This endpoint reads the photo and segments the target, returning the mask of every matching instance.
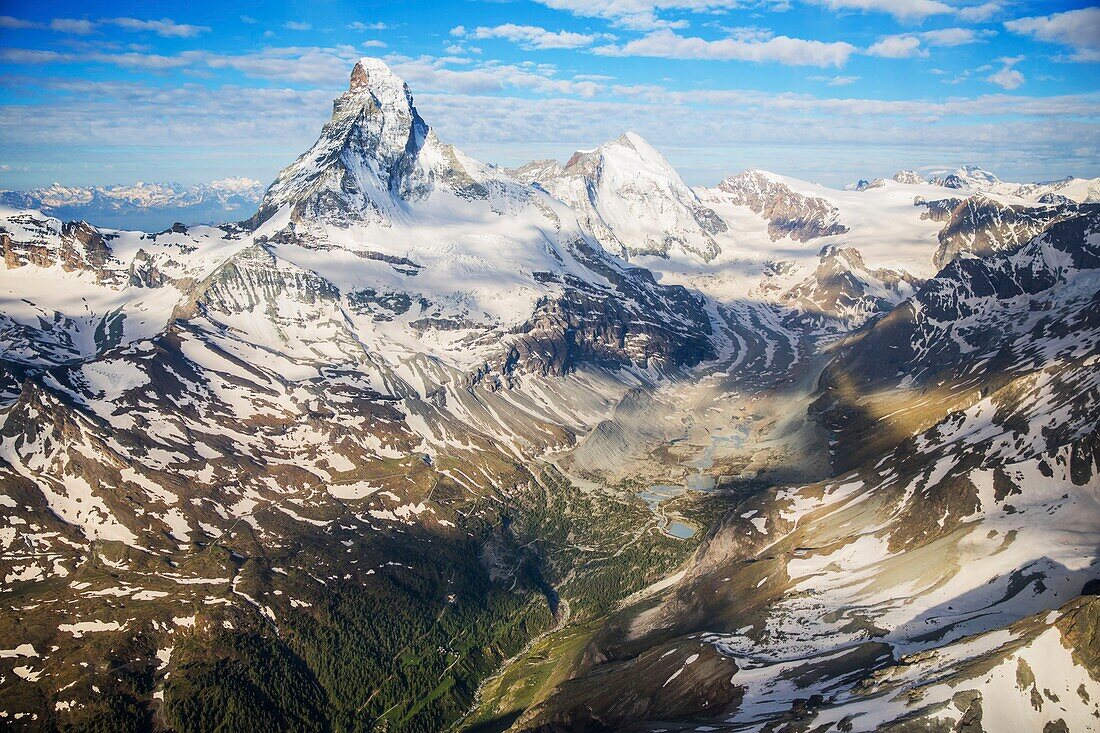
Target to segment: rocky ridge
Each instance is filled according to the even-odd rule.
[[[314,146],[281,173],[246,226],[174,227],[155,235],[68,222],[29,210],[0,210],[4,259],[0,340],[0,592],[11,611],[0,618],[1,709],[22,727],[335,729],[361,723],[420,732],[487,721],[512,731],[649,730],[1004,728],[1010,710],[1030,729],[1089,730],[1099,709],[1095,657],[1098,440],[1097,207],[975,189],[998,183],[971,170],[959,189],[905,179],[843,192],[752,170],[695,192],[639,137],[629,134],[562,164],[539,162],[510,173],[475,161],[435,138],[404,83],[379,60],[362,60]],[[477,688],[513,653],[494,686]]]

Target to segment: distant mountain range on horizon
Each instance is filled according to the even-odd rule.
[[[232,177],[188,186],[172,182],[151,183],[139,181],[132,185],[68,186],[57,183],[24,191],[0,190],[0,204],[17,208],[32,208],[66,220],[86,220],[110,228],[156,231],[164,229],[177,222],[188,224],[217,224],[247,217],[262,196],[265,187],[261,182],[245,177]]]
[[[231,177],[189,185],[172,182],[144,182],[88,186],[73,186],[56,183],[26,190],[0,189],[0,204],[17,208],[33,208],[65,220],[86,220],[108,228],[161,231],[176,223],[209,225],[237,221],[247,217],[263,197],[266,187],[262,182],[246,177]],[[905,183],[927,183],[1012,196],[1033,200],[1045,194],[1058,195],[1080,202],[1100,201],[1100,178],[1087,179],[1070,175],[1060,179],[1027,183],[1006,182],[979,166],[966,164],[955,169],[933,168],[924,174],[914,170],[900,170],[890,180]],[[567,167],[555,160],[537,160],[508,170],[528,179],[541,172]],[[880,185],[886,179],[876,178],[849,184],[845,190],[861,190]],[[597,149],[576,152],[570,162],[592,154]],[[642,140],[634,133],[625,133],[621,141],[629,136]]]

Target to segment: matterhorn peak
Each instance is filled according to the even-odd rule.
[[[397,200],[422,195],[425,191],[425,177],[419,157],[429,140],[430,130],[413,105],[413,97],[406,83],[380,59],[367,57],[359,60],[352,69],[348,90],[334,100],[332,116],[314,146],[283,171],[269,189],[254,223],[260,223],[284,205],[292,205],[294,219],[303,216],[335,222],[370,221],[381,222],[387,220]]]
[[[391,83],[395,81],[399,84],[403,83],[383,60],[373,57],[363,57],[358,60],[352,70],[350,80],[350,90],[354,91],[365,88],[369,88],[373,80],[382,80],[386,83]]]
[[[412,95],[406,83],[381,59],[370,57],[363,57],[354,66],[351,73],[348,94],[357,95],[369,94],[379,107],[412,107]]]
[[[404,128],[423,127],[422,136],[427,134],[427,127],[419,116],[413,104],[413,98],[408,86],[385,62],[378,58],[364,57],[359,60],[352,69],[348,91],[341,95],[334,103],[333,121],[349,115],[358,115],[365,109],[369,117],[383,118],[391,127]]]

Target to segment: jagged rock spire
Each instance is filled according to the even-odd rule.
[[[293,218],[309,217],[333,221],[343,221],[352,219],[384,221],[395,197],[404,198],[415,195],[421,183],[414,174],[418,156],[430,133],[430,128],[417,113],[409,87],[381,59],[363,58],[353,67],[348,89],[334,101],[332,116],[314,146],[281,172],[266,194],[253,224],[262,223],[283,206],[291,204]]]

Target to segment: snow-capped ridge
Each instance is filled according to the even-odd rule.
[[[806,241],[819,237],[845,233],[850,230],[839,219],[839,210],[832,202],[818,196],[806,195],[795,190],[787,183],[788,179],[765,171],[755,170],[746,170],[719,183],[717,187],[707,191],[707,198],[733,205],[746,207],[767,221],[769,235],[773,241],[788,237],[796,241]]]
[[[676,254],[710,262],[721,250],[713,235],[727,230],[727,225],[715,212],[705,205],[662,155],[639,134],[629,131],[592,149],[575,152],[563,167],[552,161],[537,161],[513,172],[522,180],[535,183],[577,211],[585,228],[607,249],[626,258],[649,255],[666,258]]]
[[[925,178],[915,170],[909,169],[899,171],[892,176],[892,181],[899,183],[911,185],[917,185],[926,183]]]

